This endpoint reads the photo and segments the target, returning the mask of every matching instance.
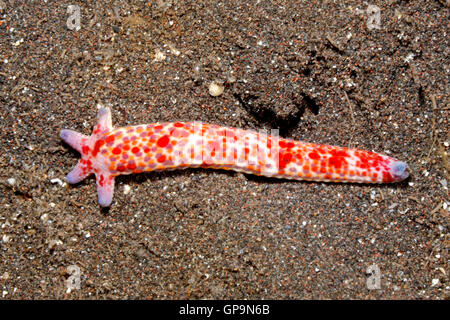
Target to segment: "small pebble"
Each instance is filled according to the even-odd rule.
[[[154,61],[162,61],[166,59],[166,57],[164,53],[158,49],[156,49],[154,57]]]
[[[168,45],[169,49],[171,52],[173,54],[177,56],[181,54],[181,52],[172,45]]]
[[[435,278],[436,279],[432,279],[432,283],[431,286],[434,287],[440,284],[440,283],[439,279]]]
[[[25,41],[24,40],[22,37],[21,39],[20,39],[13,43],[13,45],[17,47],[18,46]]]
[[[209,86],[209,94],[212,96],[218,96],[222,94],[224,90],[224,87],[214,82],[211,82]]]
[[[55,179],[51,179],[50,182],[53,184],[57,183],[58,184],[63,187],[67,184],[66,183],[62,181],[62,180],[58,178],[53,178]]]
[[[52,250],[53,249],[58,246],[63,244],[63,242],[61,240],[57,239],[51,239],[48,244],[48,248]]]

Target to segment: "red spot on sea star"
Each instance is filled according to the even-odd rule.
[[[104,145],[105,143],[105,141],[103,140],[97,140],[94,146],[93,155],[95,157],[99,151],[100,147]]]
[[[327,152],[322,148],[324,147],[319,147],[315,149],[321,154],[325,154]]]
[[[131,150],[131,152],[135,154],[139,152],[141,150],[137,147],[133,147]]]
[[[292,155],[291,153],[288,153],[284,154],[282,158],[283,162],[289,163],[289,161],[290,163],[292,159]]]
[[[346,152],[348,151],[343,150],[339,150],[333,149],[334,150],[330,150],[330,154],[333,156],[347,157],[350,155]]]
[[[100,186],[104,186],[104,176],[102,175],[100,175],[100,177],[98,181],[98,182]]]
[[[157,161],[161,163],[165,161],[166,160],[166,156],[165,155],[161,155],[158,159],[157,157]]]
[[[167,146],[169,142],[169,136],[167,135],[164,136],[158,139],[157,144],[159,147],[163,148]]]
[[[308,155],[310,159],[316,160],[320,159],[320,155],[315,151],[311,152]]]
[[[136,169],[137,165],[136,167],[136,163],[135,163],[131,162],[133,163],[128,163],[127,167],[129,170],[133,170]]]
[[[293,142],[287,142],[286,145],[287,148],[293,148],[295,145],[295,143]]]
[[[338,150],[334,149],[330,151],[331,156],[328,160],[329,165],[337,169],[342,168],[347,162],[346,157],[348,157],[349,156],[347,152],[344,150]]]
[[[393,180],[393,179],[390,173],[386,171],[385,171],[381,174],[383,174],[383,182],[392,182]]]
[[[113,154],[117,155],[121,153],[121,149],[117,147],[115,147],[112,151]]]
[[[279,155],[279,169],[285,169],[286,167],[292,159],[292,154],[290,153],[284,153],[280,152]]]
[[[106,137],[105,141],[107,142],[105,143],[109,143],[114,141],[115,140],[115,136],[113,135],[109,135],[111,136]]]
[[[343,163],[344,159],[340,157],[333,157],[329,158],[329,165],[336,168],[341,168]]]

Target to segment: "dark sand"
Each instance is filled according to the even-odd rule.
[[[450,246],[448,197],[449,89],[449,1],[372,1],[380,7],[380,28],[369,30],[366,1],[272,1],[135,1],[133,6],[124,1],[1,1],[0,6],[0,273],[0,299],[68,298],[225,299],[444,299],[450,298],[448,252]],[[112,209],[102,211],[97,203],[95,180],[90,178],[75,186],[59,185],[80,157],[59,139],[59,131],[66,127],[88,134],[95,123],[97,103],[112,107],[115,126],[163,121],[197,120],[244,128],[279,128],[282,136],[313,142],[354,147],[384,153],[408,162],[412,173],[410,179],[397,185],[366,185],[298,182],[263,178],[229,172],[195,169],[118,177]],[[81,30],[67,29],[67,5],[76,3],[81,9]],[[367,268],[376,263],[381,273],[381,289],[369,290]],[[68,293],[67,284],[73,264],[81,269],[80,288]],[[222,82],[226,88],[221,96],[213,97],[207,92],[210,81]]]

